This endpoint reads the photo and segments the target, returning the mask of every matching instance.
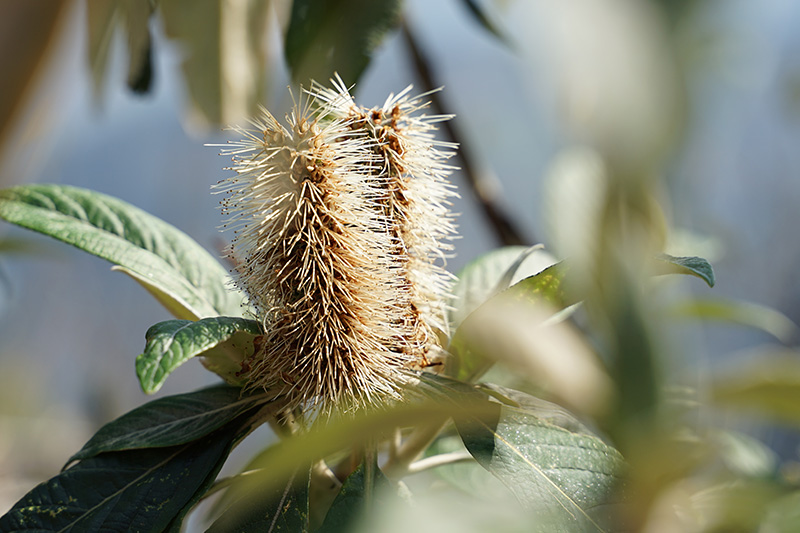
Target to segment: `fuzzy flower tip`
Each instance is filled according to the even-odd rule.
[[[438,333],[446,330],[445,309],[451,278],[443,268],[454,226],[448,199],[455,194],[445,179],[452,169],[444,163],[453,153],[433,138],[434,122],[447,118],[422,115],[423,100],[408,97],[409,88],[376,109],[359,108],[338,78],[330,89],[315,85],[281,125],[265,108],[249,128],[236,128],[244,139],[229,144],[223,154],[232,156],[235,176],[219,182],[226,195],[221,203],[234,236],[228,252],[235,265],[235,283],[246,293],[254,313],[263,324],[264,334],[257,339],[254,355],[241,364],[248,388],[266,388],[288,396],[291,405],[325,414],[372,406],[397,398],[415,371],[435,363],[439,356]]]

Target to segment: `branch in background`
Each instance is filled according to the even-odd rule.
[[[452,121],[443,121],[440,126],[449,140],[457,143],[460,147],[456,154],[457,164],[461,169],[474,195],[482,209],[498,241],[504,245],[530,245],[533,241],[524,235],[517,224],[503,208],[496,192],[496,188],[489,177],[481,174],[474,167],[467,154],[471,153],[463,139],[454,128]],[[433,81],[428,60],[422,52],[409,28],[406,20],[402,20],[401,29],[407,44],[415,68],[419,79],[423,86],[424,91],[432,91],[440,86]],[[449,114],[443,107],[439,91],[430,93],[431,110],[436,114]]]

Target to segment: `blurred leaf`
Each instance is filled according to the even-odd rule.
[[[775,499],[768,504],[766,516],[760,525],[758,531],[765,533],[795,533],[800,530],[800,491],[796,491],[782,497]]]
[[[454,377],[466,381],[474,381],[494,362],[474,346],[474,333],[481,330],[482,315],[496,312],[498,305],[503,307],[507,302],[548,303],[555,312],[575,302],[566,295],[563,288],[563,281],[567,268],[564,263],[557,263],[499,293],[485,302],[471,313],[456,330],[450,342],[449,351],[454,356],[450,359],[447,372]]]
[[[520,273],[523,279],[526,275],[536,274],[554,263],[554,259],[538,247],[508,246],[490,252],[469,263],[458,275],[458,280],[453,289],[450,307],[449,320],[453,331],[475,309],[493,295],[507,288]],[[524,262],[526,268],[521,268]]]
[[[260,493],[253,498],[248,498],[244,504],[238,501],[229,506],[211,526],[206,533],[225,533],[229,532],[244,533],[279,532],[291,533],[308,531],[309,504],[308,493],[309,475],[306,469],[304,475],[293,474],[283,487],[279,486]]]
[[[487,31],[496,37],[502,42],[507,45],[511,45],[507,35],[500,31],[498,27],[489,19],[480,4],[475,0],[462,0],[463,4],[478,23],[480,25]]]
[[[375,506],[384,504],[383,500],[393,491],[390,482],[382,473],[375,462],[369,469],[363,462],[345,481],[340,491],[327,514],[323,523],[316,533],[350,533],[363,517],[363,514]]]
[[[285,42],[285,55],[294,80],[306,85],[312,80],[323,82],[338,73],[346,85],[355,84],[369,63],[373,51],[379,46],[386,34],[399,23],[401,11],[402,0],[334,0],[294,0]]]
[[[182,68],[192,107],[192,125],[201,126],[233,124],[253,115],[264,96],[264,88],[269,62],[266,45],[271,40],[266,38],[268,15],[271,2],[267,0],[249,0],[241,2],[230,2],[223,0],[171,0],[160,2],[159,9],[163,19],[164,31],[168,38],[177,42],[183,52]]]
[[[125,202],[93,191],[60,185],[31,185],[16,187],[0,191],[0,217],[10,222],[50,236],[118,265],[146,287],[178,318],[194,319],[220,315],[240,316],[241,296],[228,289],[229,277],[219,262],[187,235],[159,219]]]
[[[743,369],[739,369],[736,373],[723,378],[718,378],[714,383],[711,391],[713,400],[724,406],[742,409],[794,424],[800,424],[800,358],[796,352],[788,352],[785,356],[775,357],[764,355],[758,357],[758,363]]]
[[[713,440],[717,445],[720,458],[732,472],[744,477],[770,479],[775,475],[779,464],[779,458],[766,444],[746,434],[732,431],[721,431],[713,435]]]
[[[170,396],[152,401],[129,412],[102,427],[69,461],[84,460],[106,452],[145,448],[176,446],[196,440],[216,430],[252,409],[272,401],[272,397],[266,393],[243,395],[241,389],[224,385],[220,385],[185,394]]]
[[[253,352],[253,338],[261,333],[261,328],[258,322],[241,318],[229,317],[211,317],[194,322],[186,320],[173,320],[159,323],[149,328],[145,335],[146,341],[145,351],[136,358],[136,369],[143,391],[150,394],[159,390],[169,374],[186,361],[196,356],[204,356],[228,359],[228,350],[240,361]],[[233,346],[228,342],[239,332],[247,335]],[[232,366],[239,372],[242,368],[231,361]],[[249,338],[249,344],[243,341]]]
[[[191,506],[207,489],[213,481],[240,433],[238,425],[234,423],[199,440],[176,446],[105,453],[82,461],[55,477],[37,486],[12,507],[10,511],[0,519],[0,531],[47,531],[160,532],[168,530],[177,531],[178,524]]]
[[[677,257],[666,254],[661,254],[656,257],[656,274],[685,274],[695,276],[703,280],[712,288],[715,284],[715,276],[712,266],[705,259],[698,257]]]
[[[524,506],[537,511],[537,531],[609,531],[612,520],[612,493],[621,479],[624,463],[620,454],[597,438],[564,430],[519,409],[498,405],[494,420],[476,419],[469,422],[457,421],[457,426],[466,447],[479,463],[508,487]]]
[[[128,59],[128,86],[135,93],[147,93],[150,89],[153,75],[152,58],[152,40],[149,29],[149,21],[154,9],[155,2],[151,0],[124,0],[113,2],[102,0],[87,0],[88,53],[94,87],[95,95],[99,95],[105,78],[114,34],[119,26],[123,27],[126,35]]]
[[[755,328],[771,334],[783,342],[790,342],[798,331],[797,325],[785,315],[774,309],[764,306],[749,302],[741,302],[730,300],[712,299],[697,299],[676,305],[673,310],[676,314],[710,320],[717,320]]]
[[[430,390],[434,395],[433,401],[417,401],[401,403],[382,409],[365,413],[352,413],[345,418],[318,425],[309,430],[286,439],[268,448],[256,456],[250,463],[251,471],[241,477],[241,481],[232,487],[237,494],[232,499],[244,498],[272,488],[288,479],[297,467],[310,464],[322,457],[327,457],[341,450],[354,446],[361,446],[373,439],[380,440],[393,434],[396,428],[441,422],[450,416],[479,416],[487,407],[485,401],[478,402],[479,396],[458,397],[457,401],[449,400],[451,391]]]

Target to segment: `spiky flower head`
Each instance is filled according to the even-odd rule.
[[[235,283],[245,292],[264,329],[252,357],[242,364],[248,387],[264,387],[289,396],[290,404],[324,412],[374,405],[399,396],[412,371],[430,364],[437,347],[436,329],[444,329],[444,307],[449,279],[442,266],[442,238],[452,232],[452,219],[447,208],[446,156],[437,150],[431,134],[432,121],[413,117],[419,103],[402,95],[387,102],[392,131],[382,132],[378,126],[380,112],[359,110],[339,80],[331,91],[315,85],[305,102],[297,103],[283,126],[265,109],[249,129],[236,129],[244,137],[223,152],[233,156],[235,176],[219,183],[228,194],[221,204],[235,235],[228,252],[235,265]]]

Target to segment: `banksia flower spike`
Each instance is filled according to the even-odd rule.
[[[390,95],[381,107],[369,108],[358,106],[338,75],[331,90],[316,83],[313,88],[315,97],[323,101],[324,112],[347,122],[352,130],[366,135],[374,141],[371,147],[378,164],[373,167],[373,178],[383,190],[382,207],[387,217],[395,254],[403,258],[401,272],[407,290],[403,304],[404,318],[411,350],[426,361],[437,358],[438,345],[435,340],[439,333],[447,333],[446,309],[452,277],[444,268],[446,255],[453,249],[449,242],[456,230],[449,200],[456,194],[447,178],[454,168],[445,162],[453,155],[456,145],[436,140],[434,136],[435,124],[453,117],[419,113],[427,107],[426,95],[410,96],[411,85],[396,95]]]
[[[263,387],[287,395],[290,407],[301,407],[322,414],[376,405],[399,397],[412,373],[428,364],[427,354],[436,341],[429,328],[419,335],[409,317],[415,315],[423,294],[413,287],[417,279],[408,273],[412,262],[398,228],[398,213],[387,199],[388,176],[380,140],[363,128],[356,117],[336,113],[324,96],[312,94],[304,104],[297,104],[283,126],[265,109],[250,129],[236,129],[245,138],[231,144],[223,153],[233,156],[235,176],[219,183],[227,194],[221,205],[235,234],[228,252],[235,266],[235,282],[248,296],[250,304],[263,325],[265,334],[257,339],[255,354],[243,363],[242,372],[249,388]],[[447,279],[440,275],[435,282],[419,285],[432,296],[443,296]]]

